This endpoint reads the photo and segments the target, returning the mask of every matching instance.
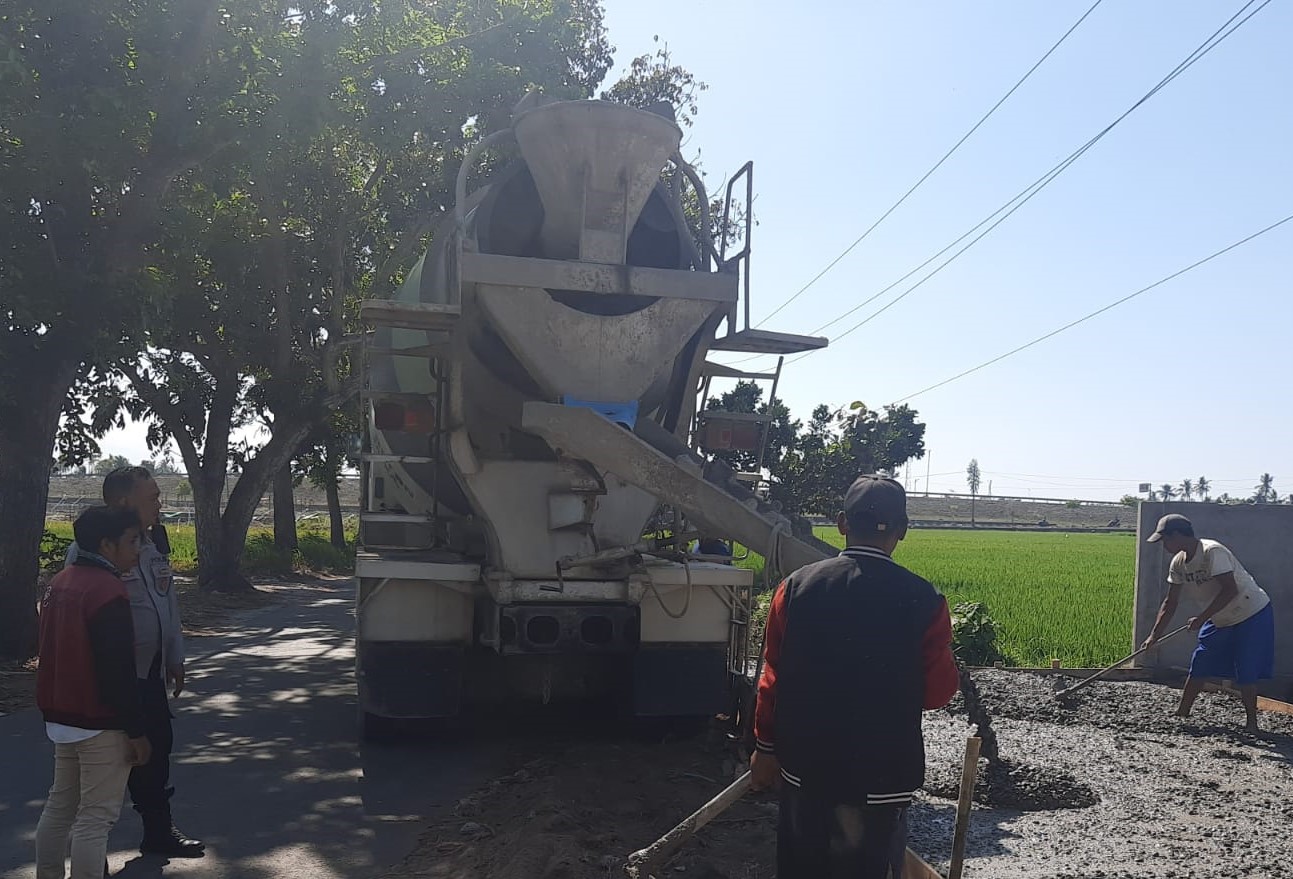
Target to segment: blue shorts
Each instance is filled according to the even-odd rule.
[[[1228,679],[1240,686],[1253,684],[1261,680],[1272,678],[1274,670],[1274,616],[1272,607],[1269,602],[1262,610],[1240,623],[1226,627],[1215,626],[1210,619],[1199,630],[1198,644],[1193,654],[1190,667],[1190,677]]]

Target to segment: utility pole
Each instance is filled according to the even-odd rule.
[[[927,473],[925,489],[925,496],[929,498],[930,488],[930,464],[932,460],[932,453],[927,452],[926,456],[927,462]]]

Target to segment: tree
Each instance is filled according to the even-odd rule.
[[[1180,488],[1181,496],[1183,500],[1188,501],[1192,500],[1195,492],[1195,487],[1191,480],[1187,478],[1182,481]]]
[[[925,425],[917,420],[917,412],[907,406],[888,406],[882,411],[871,410],[859,401],[845,409],[833,411],[826,405],[818,406],[792,447],[769,469],[774,479],[770,495],[787,513],[834,513],[851,482],[863,473],[896,472],[906,461],[923,457]]]
[[[102,459],[95,464],[94,469],[94,474],[98,476],[105,476],[114,470],[125,467],[131,466],[130,461],[124,456],[118,455],[114,455]]]
[[[64,465],[98,454],[81,422],[87,393],[71,394],[74,385],[102,382],[104,362],[138,352],[140,326],[164,313],[164,287],[150,248],[169,191],[175,182],[221,153],[258,111],[257,83],[274,81],[273,65],[244,50],[253,39],[226,13],[226,5],[193,0],[43,0],[39,3],[8,3],[0,19],[0,280],[4,340],[0,350],[0,522],[0,655],[21,658],[33,650],[35,586],[50,468],[56,446]],[[59,438],[60,417],[71,428]]]
[[[192,496],[192,489],[188,479],[183,479],[178,484],[176,488],[177,495],[181,498],[188,498]]]
[[[1259,483],[1256,488],[1256,492],[1252,499],[1254,503],[1262,504],[1276,502],[1271,500],[1273,496],[1278,497],[1273,486],[1273,476],[1268,473],[1263,473],[1259,479]]]
[[[1170,501],[1176,496],[1177,490],[1173,485],[1165,483],[1160,486],[1159,491],[1159,495],[1164,502]]]
[[[283,477],[302,445],[335,410],[354,404],[347,336],[356,298],[387,296],[403,277],[452,203],[455,176],[466,149],[492,128],[503,127],[517,101],[535,84],[560,97],[588,97],[610,64],[598,5],[586,2],[534,4],[518,0],[429,4],[406,1],[352,7],[341,17],[332,3],[296,4],[300,14],[289,19],[251,15],[259,42],[238,51],[267,54],[277,70],[258,84],[267,109],[220,165],[188,176],[175,189],[157,250],[163,273],[187,294],[174,300],[169,322],[149,327],[145,357],[118,363],[132,390],[124,404],[138,417],[151,419],[150,441],[175,437],[192,485],[198,530],[200,587],[204,589],[249,589],[239,567],[253,512],[272,480]],[[237,430],[258,430],[255,440],[233,441]],[[238,475],[222,506],[231,466]]]
[[[355,452],[359,446],[356,440],[361,426],[351,410],[337,412],[309,438],[297,459],[297,480],[308,479],[311,484],[325,492],[329,513],[330,543],[341,550],[349,546],[340,502],[339,483],[344,467],[359,465]]]
[[[1201,476],[1197,479],[1195,487],[1196,492],[1204,502],[1210,502],[1210,490],[1211,486],[1206,477]]]
[[[967,468],[967,484],[970,490],[972,503],[971,507],[972,519],[972,526],[976,525],[976,513],[975,509],[977,496],[981,483],[981,472],[977,459],[972,459]]]

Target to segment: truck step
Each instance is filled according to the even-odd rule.
[[[432,516],[425,514],[374,512],[360,512],[360,523],[389,524],[428,524],[433,521]]]
[[[461,306],[426,303],[406,303],[389,300],[363,300],[360,304],[360,318],[367,325],[439,332],[449,332],[455,327],[461,316]]]
[[[821,349],[827,347],[828,339],[824,337],[807,336],[752,329],[747,329],[715,340],[710,349],[714,351],[761,354],[794,354]]]
[[[390,454],[364,453],[361,457],[362,461],[368,463],[401,464],[435,464],[437,459],[427,456],[401,455]]]

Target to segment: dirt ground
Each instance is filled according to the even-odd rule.
[[[986,670],[975,674],[1000,742],[1004,771],[984,765],[976,801],[1001,802],[1001,786],[1015,776],[1014,807],[974,806],[965,876],[986,879],[1213,879],[1220,876],[1265,879],[1293,876],[1293,717],[1263,713],[1261,736],[1244,734],[1242,708],[1228,696],[1204,693],[1191,720],[1173,719],[1177,691],[1144,683],[1099,683],[1064,705],[1055,700],[1052,678]],[[618,879],[627,854],[647,845],[726,785],[739,771],[730,748],[714,734],[664,743],[621,740],[517,753],[514,771],[460,804],[452,816],[430,828],[413,854],[385,879]],[[776,798],[750,796],[700,833],[664,871],[682,879],[771,879],[774,874]],[[966,736],[972,732],[959,697],[947,710],[927,714],[925,728],[929,770],[926,788],[912,809],[910,846],[944,872],[950,855],[956,785]]]
[[[452,816],[432,827],[406,861],[384,879],[620,879],[628,853],[647,846],[740,775],[733,753],[716,729],[711,734],[666,742],[633,740],[591,742],[564,749],[550,746],[538,754],[517,755],[517,769],[457,805]],[[695,879],[773,879],[775,797],[751,794],[704,830],[669,864],[669,874]]]

